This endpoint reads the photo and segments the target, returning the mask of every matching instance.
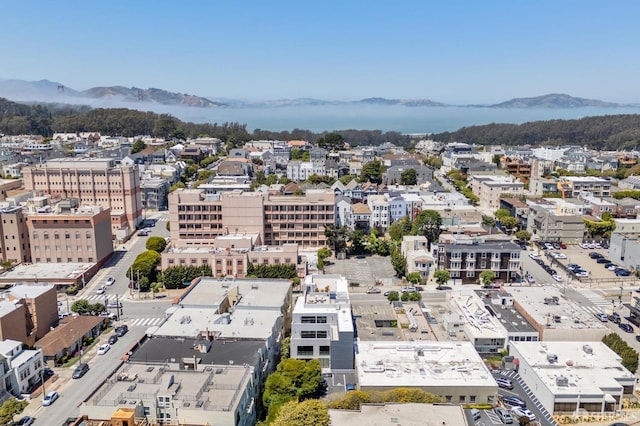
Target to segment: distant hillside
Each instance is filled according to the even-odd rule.
[[[459,142],[474,143],[486,145],[493,144],[512,145],[531,145],[542,144],[551,145],[570,144],[583,145],[596,149],[611,150],[640,149],[640,114],[631,115],[614,115],[587,117],[583,119],[538,121],[525,123],[519,125],[511,124],[493,124],[477,126],[464,127],[454,132],[446,132],[432,135],[432,139],[444,142]]]
[[[414,107],[430,107],[435,106],[439,107],[450,106],[450,105],[443,103],[434,101],[427,99],[412,99],[408,100],[396,99],[391,99],[376,97],[366,98],[357,102],[360,103],[367,104],[390,105],[400,105]]]
[[[171,92],[156,88],[142,89],[134,87],[129,88],[122,86],[95,87],[82,91],[75,90],[60,83],[46,80],[35,81],[11,80],[0,80],[0,96],[17,101],[30,101],[72,103],[88,103],[90,99],[109,102],[116,102],[156,103],[163,105],[170,105],[208,108],[226,106],[222,103],[215,102],[203,97],[181,93]]]
[[[526,98],[515,98],[498,104],[490,105],[491,108],[570,108],[593,107],[620,107],[625,105],[598,100],[575,97],[565,94],[548,94],[542,96]]]

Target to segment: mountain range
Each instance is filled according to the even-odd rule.
[[[104,107],[129,106],[133,103],[147,105],[182,106],[204,108],[231,107],[240,108],[260,108],[293,107],[355,104],[418,107],[464,107],[514,109],[541,108],[581,108],[585,107],[616,108],[636,105],[615,103],[570,96],[566,94],[550,94],[534,97],[512,99],[495,104],[457,105],[439,102],[428,99],[390,99],[379,97],[373,97],[352,101],[336,101],[308,98],[268,100],[264,101],[253,101],[208,97],[172,92],[156,88],[143,89],[135,87],[113,86],[95,87],[80,91],[66,86],[60,83],[47,80],[33,81],[17,80],[0,80],[0,97],[22,102],[53,102],[71,104],[87,104]]]

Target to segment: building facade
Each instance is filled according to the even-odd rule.
[[[508,239],[487,239],[480,237],[469,237],[458,235],[441,235],[437,248],[437,261],[438,269],[449,270],[452,279],[463,284],[477,283],[481,272],[489,270],[495,273],[495,282],[509,283],[514,281],[518,276],[521,270],[520,247]]]
[[[97,205],[110,209],[112,234],[116,240],[125,240],[132,234],[142,219],[142,202],[138,166],[117,166],[114,159],[56,159],[40,165],[24,168],[23,172],[25,189],[51,195],[53,199],[77,198],[81,205]]]
[[[0,209],[0,257],[3,262],[20,263],[28,263],[32,262],[31,251],[31,247],[27,225],[27,220],[23,213],[22,207],[17,206]]]
[[[32,241],[31,248],[31,257],[34,262],[57,263],[96,263],[100,265],[107,261],[113,252],[113,243],[111,239],[111,217],[109,209],[96,206],[87,206],[73,207],[74,203],[60,202],[49,212],[29,214],[27,218],[27,228]]]

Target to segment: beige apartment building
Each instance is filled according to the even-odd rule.
[[[29,237],[29,233],[27,228],[26,219],[20,206],[14,206],[0,209],[0,258],[2,262],[23,263],[29,263],[32,261]]]
[[[55,286],[46,284],[38,285],[16,285],[1,293],[0,294],[0,340],[13,339],[33,347],[36,340],[41,338],[49,332],[51,328],[58,324],[57,298]]]
[[[296,244],[305,248],[323,247],[327,244],[323,226],[334,223],[334,193],[330,190],[308,190],[306,194],[301,196],[287,196],[249,192],[236,191],[220,194],[208,194],[202,189],[181,189],[169,194],[169,206],[171,238],[176,247],[192,245],[212,245],[215,238],[222,235],[245,233],[258,234],[262,243],[268,245]]]
[[[496,210],[500,208],[500,198],[505,195],[516,198],[524,193],[524,184],[519,180],[513,177],[484,175],[470,176],[470,181],[469,185],[475,195],[479,196],[479,201],[478,208],[485,210]]]
[[[110,210],[111,218],[111,231],[113,238],[119,241],[126,240],[135,230],[142,217],[142,202],[138,169],[136,165],[130,166],[118,166],[113,159],[64,159],[50,160],[44,164],[23,168],[23,176],[25,189],[51,195],[53,201],[68,198],[78,198],[80,205],[97,205]]]
[[[113,252],[113,244],[111,238],[111,220],[110,209],[99,206],[77,206],[76,199],[62,201],[51,209],[43,209],[28,215],[27,222],[28,234],[31,238],[31,257],[33,262],[56,263],[95,263],[99,266],[106,262]]]

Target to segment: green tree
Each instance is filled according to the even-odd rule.
[[[416,185],[417,183],[417,174],[415,169],[414,168],[410,168],[405,170],[401,173],[401,177],[400,184],[403,185]]]
[[[301,402],[293,401],[289,401],[281,406],[275,419],[271,424],[274,426],[306,426],[310,425],[319,426],[329,426],[331,423],[328,411],[328,407],[321,401],[316,399],[309,399]]]
[[[342,176],[338,179],[343,185],[347,185],[350,182],[355,179],[357,179],[357,176],[349,174]]]
[[[319,249],[317,253],[318,259],[324,260],[332,255],[332,253],[330,249],[326,247],[322,247],[324,248]]]
[[[279,409],[284,403],[298,399],[305,399],[313,395],[320,385],[321,379],[321,368],[318,360],[314,359],[307,361],[298,359],[288,358],[281,361],[276,368],[276,371],[267,378],[263,395],[263,403],[268,412],[267,422],[269,423],[275,420],[278,413]]]
[[[251,275],[257,278],[276,278],[293,280],[297,276],[295,264],[279,264],[269,265],[248,263],[247,270],[247,275]]]
[[[494,214],[494,216],[498,221],[502,221],[504,218],[512,216],[508,209],[501,208],[497,210],[496,210]]]
[[[416,217],[413,224],[412,233],[414,235],[423,235],[428,239],[429,244],[433,244],[438,241],[440,235],[442,230],[442,218],[438,212],[434,210],[422,210]]]
[[[395,249],[391,254],[391,262],[397,277],[403,277],[406,273],[406,258],[404,257],[399,249]]]
[[[135,141],[131,148],[131,154],[135,154],[145,149],[147,146],[143,140],[141,139],[139,139]]]
[[[608,221],[610,222],[614,220],[613,215],[609,212],[603,212],[601,215],[601,220],[604,221]]]
[[[514,217],[509,216],[507,217],[503,217],[500,221],[502,225],[507,231],[507,233],[511,233],[515,229],[517,229],[520,223],[518,219]]]
[[[450,281],[451,277],[450,272],[447,270],[438,270],[434,272],[434,278],[436,281],[438,287],[440,287]]]
[[[492,161],[499,169],[501,165],[501,160],[502,158],[500,154],[494,154],[493,159],[492,157]]]
[[[490,228],[495,226],[495,219],[490,216],[484,215],[482,215],[482,225],[485,226],[490,227]]]
[[[421,279],[421,276],[419,272],[412,272],[407,275],[407,281],[413,284],[417,284],[420,283]]]
[[[480,281],[483,286],[487,286],[491,284],[496,277],[495,272],[491,270],[485,270],[480,273],[479,277]]]
[[[176,131],[179,121],[174,117],[167,114],[161,114],[156,121],[153,130],[153,136],[164,138],[166,140],[171,139]]]
[[[423,298],[422,297],[421,293],[416,291],[417,292],[413,292],[409,293],[409,301],[419,301]]]
[[[377,160],[368,162],[363,165],[360,176],[360,182],[370,182],[378,184],[382,182],[382,175],[384,171],[384,168],[381,161]]]
[[[21,413],[28,405],[28,401],[24,400],[20,401],[15,398],[10,398],[3,403],[0,407],[0,424],[5,425],[13,424],[12,423],[14,416]]]
[[[201,160],[199,164],[201,168],[205,168],[219,159],[218,158],[217,156],[208,156]]]
[[[165,268],[162,272],[160,280],[165,288],[170,289],[176,289],[183,288],[185,284],[183,283],[189,283],[198,277],[205,276],[212,276],[212,271],[211,267],[207,265],[197,266],[184,266],[180,265],[167,268]]]
[[[90,303],[85,299],[80,299],[75,301],[74,301],[71,306],[71,311],[76,313],[80,315],[82,315],[86,314],[90,312]]]
[[[281,354],[281,359],[286,359],[290,357],[290,350],[291,338],[292,337],[288,336],[282,340],[281,345],[280,356]]]
[[[136,279],[140,276],[140,291],[147,291],[151,282],[156,281],[157,269],[158,264],[160,263],[161,257],[159,253],[153,250],[146,250],[138,255],[130,267],[127,271],[127,276]],[[146,278],[144,281],[141,279]]]
[[[515,233],[515,237],[519,240],[523,241],[526,244],[531,240],[532,234],[525,230],[520,230]]]
[[[324,234],[327,239],[327,243],[333,248],[333,252],[337,254],[341,252],[344,252],[348,238],[349,230],[346,226],[338,227],[332,224],[330,225],[324,225]]]
[[[186,185],[182,182],[176,182],[176,183],[172,185],[169,189],[169,193],[170,193],[178,189],[182,189],[186,188]]]
[[[336,133],[329,133],[324,136],[318,139],[316,143],[320,147],[329,151],[333,151],[343,149],[345,144],[344,138],[340,134]]]
[[[608,237],[615,228],[615,221],[593,221],[583,218],[587,232],[588,236],[592,238],[596,236]]]
[[[391,302],[400,300],[400,296],[399,292],[395,291],[391,291],[387,296],[387,299]]]
[[[161,253],[163,252],[167,245],[167,244],[166,240],[162,237],[158,236],[152,236],[147,239],[146,244],[146,249],[148,250],[152,250],[156,252]]]
[[[401,242],[404,236],[409,234],[405,229],[406,221],[408,221],[408,218],[405,218],[394,222],[389,226],[388,231],[389,235],[393,241]]]

